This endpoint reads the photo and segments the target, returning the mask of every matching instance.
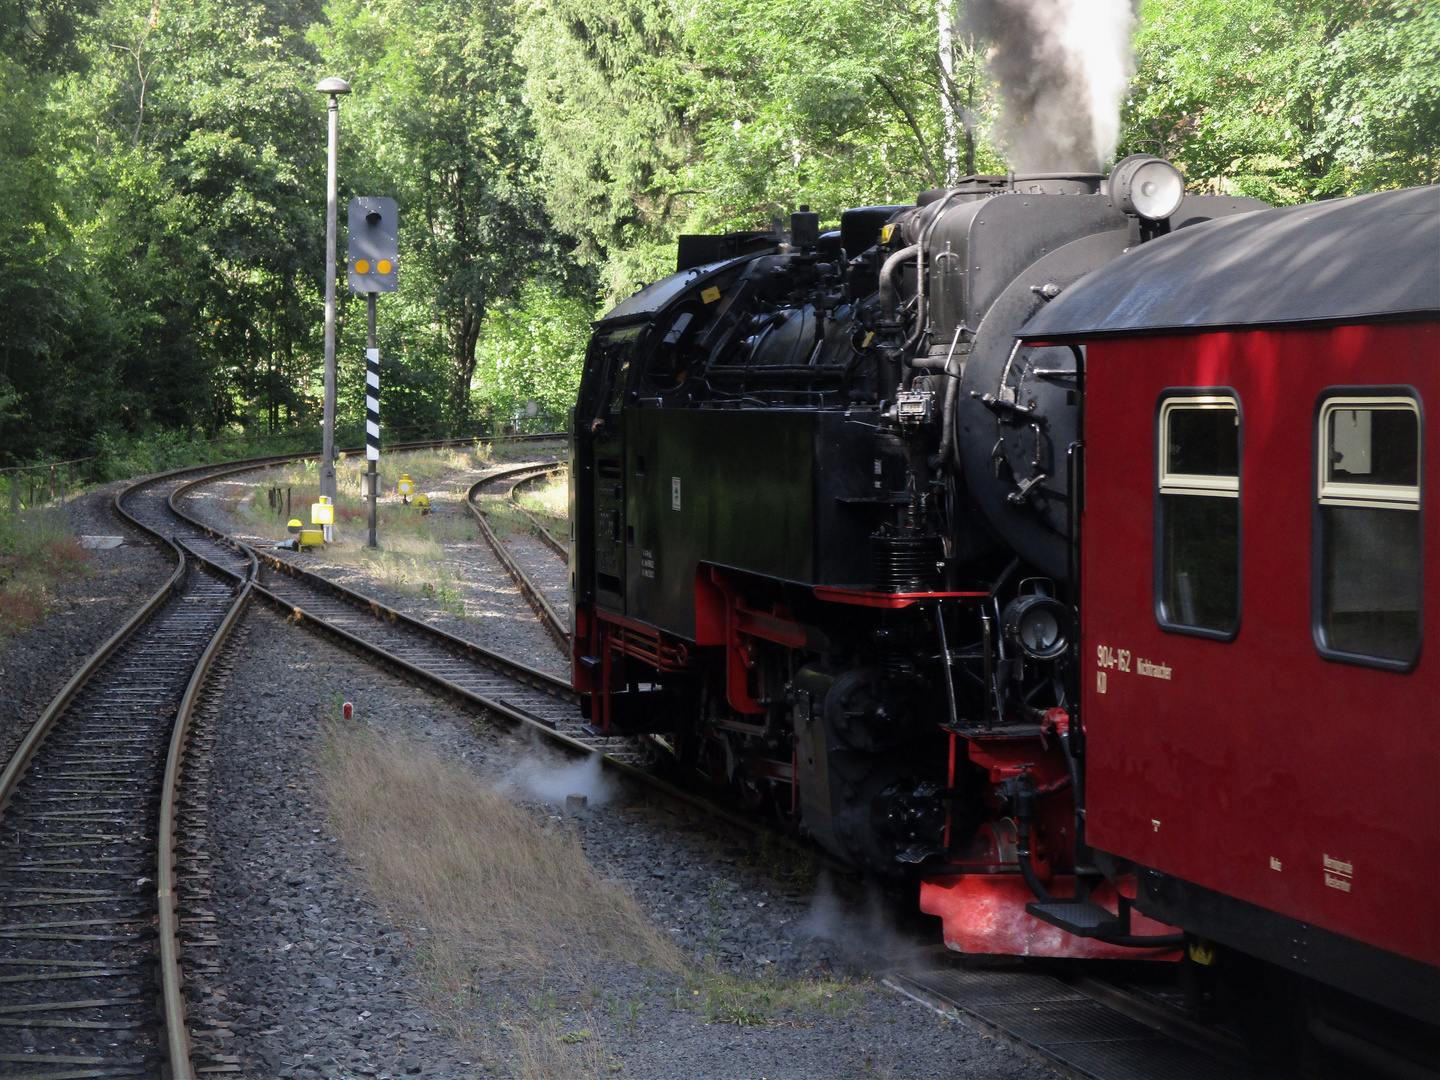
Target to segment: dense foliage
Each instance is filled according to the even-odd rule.
[[[1003,170],[995,90],[960,0],[247,0],[8,0],[0,15],[0,465],[226,436],[302,432],[317,423],[321,350],[325,99],[311,88],[325,74],[343,74],[355,89],[342,103],[341,195],[394,195],[402,206],[401,291],[379,302],[386,426],[395,429],[506,421],[534,400],[540,413],[561,416],[575,387],[588,321],[608,303],[668,270],[678,233],[763,226],[806,202],[832,222],[844,206],[901,201],[968,171]],[[1137,63],[1118,152],[1159,152],[1181,163],[1192,186],[1290,202],[1435,181],[1440,174],[1440,5],[1424,0],[1145,0],[1136,34]],[[342,423],[361,417],[364,306],[343,294],[340,333]],[[948,53],[936,47],[940,24],[952,26]]]

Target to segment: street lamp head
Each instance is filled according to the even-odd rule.
[[[316,90],[333,96],[350,93],[351,89],[347,81],[337,77],[329,77],[318,84]]]

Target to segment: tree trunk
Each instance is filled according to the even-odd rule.
[[[452,344],[454,350],[455,376],[452,403],[452,412],[457,422],[463,423],[470,418],[470,394],[477,362],[477,346],[483,316],[473,302],[465,301],[460,312],[453,321]]]

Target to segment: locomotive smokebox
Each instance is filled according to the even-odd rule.
[[[1066,348],[1019,346],[1015,335],[1034,314],[1084,275],[1118,258],[1150,236],[1214,217],[1263,207],[1257,200],[1175,196],[1166,219],[1155,221],[1132,209],[1137,204],[1151,213],[1158,201],[1130,191],[1140,179],[1159,189],[1161,179],[1183,192],[1183,179],[1173,167],[1155,158],[1127,159],[1125,176],[1109,181],[1097,174],[1043,174],[975,179],[955,189],[925,193],[900,226],[906,242],[916,243],[925,281],[924,332],[915,336],[913,366],[951,375],[942,418],[953,428],[942,441],[948,465],[961,473],[975,507],[1004,543],[1045,573],[1059,580],[1067,576],[1071,447],[1076,439],[1077,374],[1074,355]]]

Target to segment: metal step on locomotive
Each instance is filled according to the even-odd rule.
[[[829,852],[875,875],[920,877],[920,906],[943,919],[946,943],[962,952],[1074,958],[1183,959],[1203,997],[1217,957],[1247,956],[1429,1025],[1440,997],[1440,901],[1405,864],[1407,845],[1440,846],[1440,822],[1418,779],[1440,767],[1440,726],[1434,720],[1435,660],[1421,657],[1422,610],[1433,628],[1435,583],[1417,571],[1437,528],[1419,518],[1426,483],[1423,398],[1437,389],[1437,188],[1335,201],[1325,215],[1236,197],[1188,195],[1175,167],[1142,154],[1109,174],[974,176],[905,205],[850,209],[830,232],[803,206],[786,231],[681,237],[677,274],[643,288],[596,323],[571,429],[573,680],[592,726],[613,733],[649,732],[668,740],[679,765],[805,832]],[[1383,766],[1324,756],[1346,739],[1374,737],[1362,707],[1319,738],[1285,714],[1318,723],[1328,697],[1405,718]],[[1385,852],[1362,906],[1335,908],[1362,851]],[[1277,482],[1241,441],[1276,438],[1281,423],[1293,461]],[[1258,812],[1288,835],[1253,866],[1257,844]],[[1304,1040],[1352,1038],[1311,1011]],[[1360,805],[1382,789],[1405,793],[1388,815]],[[1325,472],[1340,461],[1373,462],[1376,476]],[[1410,329],[1370,342],[1358,328],[1400,322]],[[1087,356],[1107,358],[1096,390]]]

